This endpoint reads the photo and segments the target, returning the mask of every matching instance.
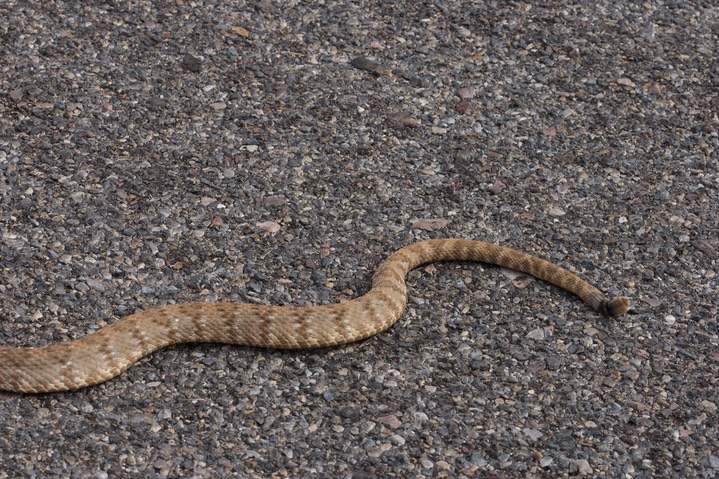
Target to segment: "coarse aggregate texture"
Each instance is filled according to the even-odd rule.
[[[460,262],[426,267],[409,274],[409,309],[392,329],[367,341],[337,348],[290,352],[210,345],[182,346],[155,353],[112,381],[74,393],[31,396],[0,393],[0,477],[245,477],[249,478],[534,477],[711,478],[719,475],[719,309],[717,269],[719,246],[719,5],[705,1],[587,2],[552,1],[288,2],[32,2],[8,0],[0,4],[0,345],[39,345],[75,339],[144,308],[189,301],[232,301],[279,305],[330,304],[364,293],[379,262],[399,247],[426,238],[457,237],[495,242],[541,256],[574,271],[609,294],[630,296],[635,311],[621,320],[607,320],[558,289],[505,270]]]

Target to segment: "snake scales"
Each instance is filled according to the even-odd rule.
[[[398,320],[406,305],[405,275],[411,270],[425,263],[457,260],[490,263],[523,272],[558,286],[578,296],[589,306],[606,315],[616,316],[624,314],[629,309],[629,300],[622,296],[608,301],[599,290],[563,268],[534,256],[501,246],[475,241],[455,239],[441,239],[419,242],[398,250],[379,266],[373,278],[371,291],[362,296],[344,303],[310,307],[280,307],[220,302],[177,304],[144,311],[126,317],[78,340],[35,348],[0,348],[0,390],[30,393],[52,392],[73,390],[103,382],[120,374],[139,359],[161,348],[174,344],[196,342],[227,343],[259,347],[285,349],[315,348],[358,341],[384,331]]]

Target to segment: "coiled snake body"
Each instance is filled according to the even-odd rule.
[[[73,390],[103,382],[120,374],[139,359],[161,348],[174,344],[200,342],[225,343],[267,348],[294,349],[323,347],[358,341],[384,331],[398,320],[406,305],[406,273],[423,264],[441,261],[474,261],[493,264],[523,272],[558,286],[580,297],[587,305],[604,314],[614,316],[622,315],[628,310],[629,300],[622,296],[608,301],[599,290],[563,268],[534,256],[501,246],[477,241],[454,239],[442,239],[419,242],[398,250],[379,266],[373,278],[371,291],[362,296],[344,303],[310,307],[281,307],[217,302],[172,305],[139,312],[75,341],[33,348],[0,348],[0,390],[30,393],[52,392]]]

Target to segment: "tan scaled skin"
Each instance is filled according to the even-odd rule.
[[[562,288],[576,295],[592,308],[606,315],[618,316],[628,312],[629,300],[623,296],[608,300],[599,290],[563,268],[534,256],[501,246],[477,241],[454,239],[439,239],[419,242],[398,250],[380,265],[373,278],[371,291],[360,297],[340,304],[309,307],[292,307],[226,303],[190,303],[157,308],[136,313],[83,338],[70,342],[34,348],[0,348],[0,390],[27,393],[56,392],[74,390],[99,383],[117,376],[142,357],[169,345],[200,342],[223,343],[278,349],[304,349],[330,346],[358,341],[382,332],[394,324],[403,312],[407,301],[405,278],[409,271],[423,264],[442,261],[471,261],[493,264],[526,273]]]

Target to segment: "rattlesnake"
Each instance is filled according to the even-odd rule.
[[[267,348],[292,349],[324,347],[357,341],[384,331],[396,322],[403,312],[407,300],[405,278],[409,271],[423,264],[441,261],[476,261],[498,265],[526,273],[558,286],[577,295],[589,306],[606,315],[616,316],[624,314],[629,309],[629,300],[623,296],[609,300],[597,289],[565,269],[534,256],[501,246],[477,241],[454,239],[441,239],[418,242],[398,250],[379,266],[373,278],[371,291],[353,300],[337,304],[309,307],[281,307],[220,302],[177,304],[144,311],[126,317],[83,338],[65,343],[33,348],[0,348],[0,390],[31,393],[66,391],[93,385],[115,377],[141,358],[168,345],[195,342],[227,343]]]

